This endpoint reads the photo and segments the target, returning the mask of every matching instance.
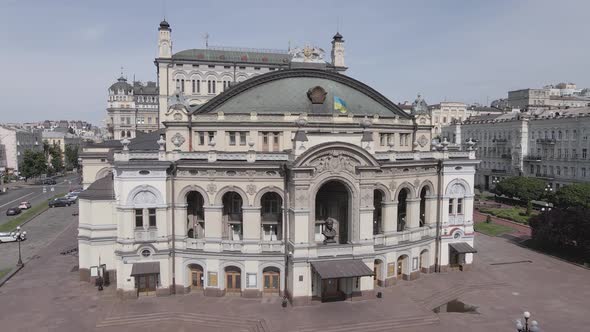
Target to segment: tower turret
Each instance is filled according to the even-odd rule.
[[[169,23],[164,19],[160,24],[158,29],[159,33],[158,41],[159,47],[159,55],[158,53],[159,58],[171,58],[172,52],[171,29]]]
[[[332,42],[332,48],[331,55],[332,65],[336,67],[345,67],[344,54],[344,42],[343,37],[338,31],[334,36]]]

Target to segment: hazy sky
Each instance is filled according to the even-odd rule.
[[[204,46],[203,34],[210,33],[210,45],[286,49],[290,40],[293,47],[310,43],[326,49],[329,57],[330,42],[340,19],[340,31],[346,42],[347,74],[372,86],[395,102],[412,101],[419,91],[429,104],[445,100],[482,103],[505,96],[508,90],[568,81],[577,83],[579,87],[590,87],[589,1],[496,0],[492,1],[317,1],[260,1],[256,0],[240,1],[176,1],[148,0],[144,1],[36,0],[0,0],[0,62],[2,66],[0,85],[0,122],[32,121],[48,119],[80,119],[100,124],[105,117],[107,89],[119,76],[121,65],[129,79],[154,80],[156,71],[153,62],[157,48],[157,27],[164,14],[171,25],[174,51]]]

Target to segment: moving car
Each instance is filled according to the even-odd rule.
[[[24,210],[31,208],[31,203],[27,201],[24,201],[20,203],[18,207],[19,209]]]
[[[50,208],[57,207],[61,207],[70,206],[72,203],[67,199],[63,197],[60,197],[58,198],[53,199],[47,203]]]
[[[9,216],[17,215],[21,213],[21,209],[17,207],[12,207],[14,208],[10,208],[6,211],[6,215]]]
[[[54,179],[43,179],[35,182],[36,185],[53,185],[57,184],[57,181]]]
[[[1,232],[0,235],[0,243],[7,242],[15,242],[16,240],[16,239],[13,232],[8,233],[6,232]],[[26,234],[22,235],[23,239],[24,240],[26,240]]]

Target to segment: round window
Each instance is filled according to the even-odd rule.
[[[457,239],[461,237],[461,233],[460,232],[456,232],[454,235],[454,238]]]
[[[143,249],[145,250],[142,250],[141,255],[144,257],[149,257],[151,255],[151,251],[147,249]]]

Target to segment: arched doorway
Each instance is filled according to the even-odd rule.
[[[264,241],[278,241],[282,240],[282,198],[277,192],[267,192],[261,198],[261,220],[262,224],[261,231],[262,231],[261,238]]]
[[[190,285],[191,290],[202,290],[204,285],[204,277],[203,268],[198,264],[189,264],[188,269]]]
[[[429,271],[430,266],[429,259],[429,251],[426,249],[425,249],[421,251],[419,258],[419,264],[421,272],[426,273],[430,272]]]
[[[375,259],[374,262],[374,272],[373,276],[374,282],[374,286],[381,286],[381,285],[383,281],[383,272],[382,274],[383,263],[380,259]]]
[[[225,268],[225,287],[226,293],[232,294],[241,293],[241,268],[234,266],[229,266]]]
[[[420,195],[420,222],[419,226],[424,228],[426,221],[426,196],[430,194],[429,188],[425,186],[425,187],[422,188]]]
[[[376,189],[374,192],[374,199],[373,222],[373,235],[380,234],[383,232],[382,222],[383,216],[383,205],[384,195],[381,190]]]
[[[401,189],[398,195],[398,202],[397,225],[397,230],[399,231],[403,231],[406,229],[407,223],[407,199],[410,193],[408,188],[404,188],[402,189]]]
[[[336,243],[345,244],[349,242],[349,229],[351,213],[351,205],[350,192],[347,186],[340,181],[332,180],[322,185],[316,195],[315,204],[315,240],[320,243],[326,239],[323,233],[326,226],[326,221],[329,217],[335,220],[333,227],[336,231],[336,236],[334,239]]]
[[[205,234],[204,211],[203,204],[204,206],[204,201],[203,196],[198,191],[192,191],[187,194],[187,236],[190,238],[203,238]]]
[[[266,295],[279,295],[280,291],[280,270],[275,267],[268,267],[263,270],[263,293]]]
[[[243,236],[243,230],[242,223],[243,219],[242,210],[243,201],[241,196],[235,192],[228,192],[223,195],[222,201],[223,207],[223,214],[222,218],[223,226],[223,238],[230,240],[242,240]]]
[[[403,255],[398,257],[397,262],[397,278],[399,279],[403,279],[404,277],[408,278],[409,277],[408,264],[409,259],[407,255]]]

